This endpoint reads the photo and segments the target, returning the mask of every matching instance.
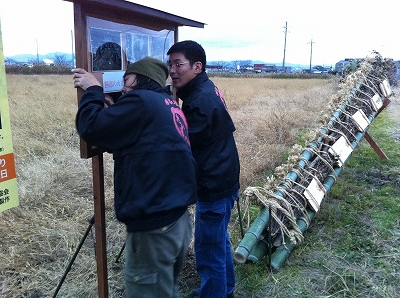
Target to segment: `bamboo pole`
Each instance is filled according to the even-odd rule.
[[[254,262],[258,262],[266,253],[272,243],[269,243],[260,237],[266,226],[268,220],[270,220],[267,208],[263,208],[239,244],[234,254],[234,259],[239,263],[244,263],[248,260]],[[356,140],[351,142],[353,150],[344,162],[342,166],[335,168],[333,172],[327,176],[322,185],[328,193],[343,169],[343,165],[349,160],[354,150],[358,145],[361,140],[367,133],[368,126],[364,131],[359,131],[354,134]],[[278,270],[286,259],[291,251],[295,246],[286,235],[285,238],[285,245],[279,246],[271,256],[270,264],[276,269]],[[345,104],[340,104],[338,109],[333,113],[327,127],[334,125],[341,115],[341,111],[345,108]],[[315,155],[308,151],[304,151],[301,156],[304,160],[300,160],[299,165],[300,168],[305,168],[305,160],[309,160]],[[300,219],[296,221],[299,228],[303,233],[307,228],[307,224],[304,220]],[[298,178],[296,172],[289,172],[286,177],[294,182]],[[373,120],[379,113],[373,112],[367,117],[371,124]],[[314,216],[316,212],[307,209],[307,214],[310,221]],[[308,146],[318,148],[318,144],[315,142],[311,142]],[[321,131],[325,134],[329,133],[327,129],[321,127]],[[323,141],[322,137],[318,137],[318,143],[322,143]],[[274,193],[283,197],[283,194],[279,192]]]

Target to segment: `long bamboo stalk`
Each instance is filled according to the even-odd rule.
[[[261,209],[259,214],[252,224],[235,251],[234,258],[238,263],[244,263],[248,260],[254,262],[259,262],[263,257],[273,244],[264,239],[261,235],[265,229],[267,224],[270,219],[268,209],[265,207]],[[369,124],[364,131],[357,130],[353,133],[346,126],[347,132],[355,139],[350,142],[352,149],[349,155],[341,166],[335,168],[331,167],[333,170],[330,174],[326,176],[322,184],[325,189],[325,195],[331,188],[343,169],[344,165],[351,156],[354,150],[364,136],[369,126]],[[271,256],[270,264],[274,269],[279,270],[281,266],[295,246],[295,245],[285,234],[283,244],[277,248]],[[344,104],[340,104],[337,110],[333,112],[330,120],[326,128],[321,128],[321,132],[327,136],[330,126],[335,133],[334,124],[342,121],[339,119],[347,106]],[[298,166],[300,169],[306,167],[306,161],[314,160],[314,164],[320,157],[313,154],[313,150],[305,150],[301,155],[302,159]],[[301,232],[304,232],[308,227],[307,223],[304,219],[298,218],[297,224]],[[317,141],[309,143],[309,148],[319,148],[324,141],[320,136]],[[285,177],[290,181],[296,181],[299,175],[295,172],[289,172]],[[309,223],[316,213],[316,212],[306,207],[306,214]],[[367,117],[370,124],[379,113],[372,111]],[[274,194],[284,197],[284,194],[276,190]],[[355,89],[349,93],[354,95]],[[281,187],[286,188],[286,184]],[[359,88],[360,84],[356,86]]]

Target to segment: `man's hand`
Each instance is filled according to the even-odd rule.
[[[90,73],[81,68],[75,68],[77,69],[72,69],[74,82],[74,86],[75,88],[79,87],[85,90],[90,87],[93,86],[101,86],[101,85],[97,79]]]
[[[114,100],[110,95],[106,94],[105,95],[105,100],[104,100],[106,107],[111,106],[113,103],[114,105]]]

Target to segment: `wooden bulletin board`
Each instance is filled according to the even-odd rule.
[[[122,89],[121,79],[128,65],[146,56],[150,56],[166,62],[166,53],[171,45],[178,40],[178,26],[187,26],[204,28],[204,24],[127,1],[121,0],[64,0],[73,2],[74,7],[75,47],[76,67],[85,69],[93,74],[102,84],[105,92],[116,92]],[[92,158],[94,214],[94,220],[96,243],[96,252],[98,287],[98,298],[108,297],[107,258],[106,247],[104,179],[103,149],[95,147],[80,138],[80,152],[82,158]],[[78,102],[84,91],[79,87],[76,93]]]
[[[188,26],[200,28],[204,28],[204,23],[198,22],[127,1],[119,0],[67,0],[74,3],[75,48],[76,66],[93,73],[102,84],[106,92],[115,92],[122,89],[122,76],[128,65],[147,56],[153,57],[166,62],[166,52],[178,39],[178,27],[183,26]],[[105,151],[100,148],[97,148],[80,139],[81,158],[90,158]],[[78,101],[84,91],[78,88],[77,95]]]

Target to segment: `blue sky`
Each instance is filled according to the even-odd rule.
[[[345,58],[363,58],[373,50],[378,51],[382,56],[400,60],[400,53],[397,39],[400,26],[395,12],[399,9],[397,0],[382,0],[378,2],[355,0],[278,0],[253,0],[243,1],[221,0],[176,0],[172,1],[150,0],[138,0],[133,2],[151,7],[200,22],[206,23],[205,28],[180,28],[179,40],[190,39],[198,41],[205,48],[208,60],[260,60],[266,62],[283,63],[285,28],[286,21],[288,28],[285,58],[286,63],[308,65],[310,61],[311,47],[312,40],[312,64],[330,66]],[[10,56],[18,54],[35,53],[45,54],[56,51],[71,53],[72,49],[73,14],[72,3],[60,0],[13,0],[0,3],[0,17],[2,32],[4,56]]]

